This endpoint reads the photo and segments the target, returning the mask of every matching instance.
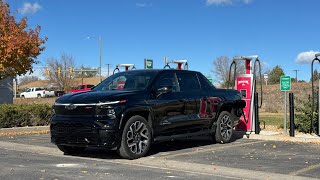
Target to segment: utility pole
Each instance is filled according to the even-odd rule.
[[[110,64],[108,62],[107,66],[107,70],[108,72],[107,77],[109,77],[110,68]]]
[[[102,80],[101,74],[102,62],[102,39],[100,34],[99,38],[100,50],[100,66],[99,71],[100,83]]]
[[[297,76],[297,72],[300,70],[292,70],[296,72],[296,82],[298,82]]]

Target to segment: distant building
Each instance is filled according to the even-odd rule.
[[[8,77],[8,78],[1,80],[0,81],[0,104],[12,104],[13,102],[13,79],[12,77]]]

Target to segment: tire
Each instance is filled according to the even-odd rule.
[[[151,144],[152,137],[151,133],[151,129],[147,121],[142,117],[137,115],[130,118],[125,125],[122,134],[120,145],[117,152],[122,158],[131,159],[136,159],[145,156],[150,148]]]
[[[82,153],[85,149],[85,147],[75,147],[71,146],[57,145],[57,146],[60,150],[66,154],[70,154],[69,155]]]
[[[233,134],[233,120],[232,116],[229,112],[225,111],[222,111],[219,116],[217,121],[217,125],[215,133],[215,141],[221,143],[226,143],[230,142]]]
[[[25,99],[25,96],[23,95],[20,97],[23,99]]]

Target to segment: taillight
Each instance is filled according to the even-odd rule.
[[[45,91],[43,91],[43,94],[45,94]]]

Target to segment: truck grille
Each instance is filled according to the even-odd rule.
[[[94,115],[95,113],[95,106],[73,106],[75,107],[67,106],[54,106],[55,113],[58,115]]]
[[[98,144],[99,140],[98,132],[94,126],[87,125],[82,123],[57,123],[51,125],[51,133],[55,139],[56,143],[59,144],[81,144],[85,145],[94,144]]]

